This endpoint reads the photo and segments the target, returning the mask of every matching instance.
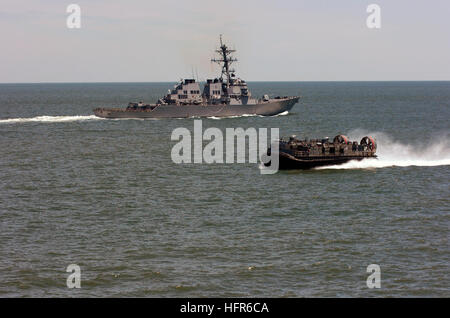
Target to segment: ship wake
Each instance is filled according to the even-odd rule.
[[[284,111],[284,112],[276,114],[271,116],[267,116],[255,114],[247,114],[232,116],[228,116],[218,117],[214,116],[206,117],[208,119],[220,120],[223,119],[237,118],[254,117],[262,117],[260,118],[268,117],[272,117],[285,116],[289,114],[289,111]]]
[[[4,119],[0,119],[0,124],[15,124],[19,123],[38,122],[46,123],[65,122],[83,121],[94,120],[103,120],[103,118],[98,117],[94,115],[90,115],[86,116],[78,115],[80,116],[40,116],[28,118],[18,118]]]
[[[377,141],[377,151],[378,159],[366,159],[359,161],[351,161],[344,164],[315,168],[319,170],[329,169],[372,169],[390,167],[429,166],[435,166],[450,165],[450,148],[449,133],[445,134],[435,141],[424,144],[407,144],[395,141],[384,133],[364,133],[360,130],[356,130],[348,134],[351,140],[359,140],[366,135],[371,135],[375,137]]]

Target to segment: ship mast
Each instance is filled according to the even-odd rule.
[[[237,61],[237,59],[229,55],[237,50],[228,49],[228,48],[222,41],[222,35],[220,35],[220,48],[215,51],[220,54],[222,58],[214,59],[216,58],[211,59],[211,61],[216,63],[221,64],[223,63],[222,67],[222,71],[220,79],[223,80],[223,76],[226,76],[227,80],[226,84],[227,88],[229,87],[231,80],[231,73],[235,72],[235,70],[229,68],[232,63]]]

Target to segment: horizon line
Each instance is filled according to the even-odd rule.
[[[443,80],[248,80],[245,82],[306,82],[304,83],[313,82],[450,82],[450,79]],[[116,84],[123,83],[173,83],[179,81],[84,81],[63,82],[53,81],[43,81],[41,82],[0,82],[0,85],[7,84],[102,84],[107,83],[111,84],[118,83]],[[207,81],[196,81],[202,83]]]

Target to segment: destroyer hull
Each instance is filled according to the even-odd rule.
[[[377,155],[365,156],[337,156],[317,157],[313,157],[301,159],[297,158],[286,153],[280,152],[279,155],[279,169],[282,170],[297,169],[301,169],[305,170],[323,166],[339,165],[353,160],[360,161],[364,159],[371,158],[377,158]]]
[[[102,108],[94,109],[94,114],[99,117],[106,118],[178,118],[201,117],[227,117],[247,115],[273,116],[290,110],[298,101],[300,97],[290,97],[277,100],[271,100],[267,102],[260,103],[253,105],[151,105],[154,109],[144,109],[146,110],[134,109]]]

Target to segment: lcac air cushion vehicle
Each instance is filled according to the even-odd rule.
[[[301,140],[292,136],[287,139],[279,139],[279,170],[294,169],[309,169],[321,166],[338,165],[354,160],[362,160],[368,158],[377,158],[376,153],[377,144],[374,138],[369,136],[363,137],[359,143],[356,141],[350,141],[348,137],[343,135],[337,135],[331,142],[329,138],[319,139]],[[268,148],[268,154],[271,155],[271,148]],[[265,165],[270,166],[270,162]]]

